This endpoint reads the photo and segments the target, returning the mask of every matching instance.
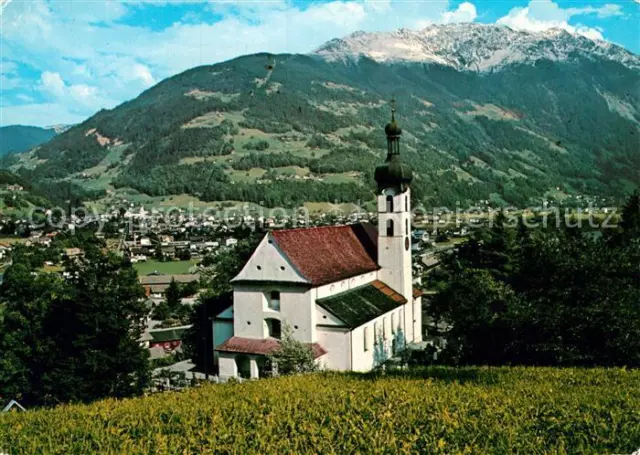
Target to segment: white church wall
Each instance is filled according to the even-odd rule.
[[[271,236],[268,233],[262,240],[251,257],[237,276],[232,281],[248,280],[251,281],[282,281],[300,283],[306,283],[309,281],[298,273],[294,266],[290,263],[286,256],[279,251]]]
[[[235,336],[251,338],[263,338],[263,309],[265,296],[263,290],[254,286],[243,285],[241,286],[234,286],[234,332]]]
[[[403,322],[403,328],[407,340],[410,341],[414,340],[414,325],[415,327],[414,318],[414,307],[410,300],[409,302],[402,306],[403,310],[402,314]]]
[[[418,343],[423,340],[422,331],[422,298],[418,296],[415,300],[414,298],[413,307],[414,329],[412,338],[414,342]]]
[[[234,336],[253,338],[262,338],[266,337],[265,328],[265,320],[269,318],[280,320],[282,324],[288,323],[292,330],[294,338],[304,342],[315,342],[315,312],[310,289],[294,285],[282,283],[283,284],[244,284],[234,286]],[[280,295],[280,311],[274,310],[268,307],[268,300],[272,291],[278,291]]]
[[[294,338],[305,343],[311,343],[316,342],[316,338],[315,327],[316,323],[315,314],[315,303],[312,299],[312,294],[311,290],[303,288],[283,288],[281,291],[281,320],[287,322],[290,326],[292,330]]]
[[[221,379],[225,379],[233,377],[237,377],[238,373],[234,354],[224,353],[219,353],[218,359],[219,371],[219,376]]]
[[[351,336],[352,350],[351,354],[352,362],[352,370],[363,372],[370,371],[378,364],[392,356],[392,350],[393,340],[395,336],[399,337],[397,328],[400,324],[401,317],[400,316],[402,306],[391,311],[361,326],[354,329]],[[380,346],[376,346],[375,342],[376,336],[376,330],[377,328]],[[396,328],[392,331],[391,322],[392,318],[396,323]],[[367,341],[365,350],[365,330]]]
[[[318,326],[323,325],[334,326],[338,327],[346,325],[341,320],[320,306],[316,304],[316,320]]]
[[[318,299],[329,297],[366,284],[371,282],[377,279],[377,275],[376,272],[368,272],[368,273],[357,275],[348,279],[338,281],[314,288],[315,298]]]
[[[322,357],[321,366],[323,369],[344,371],[350,369],[351,359],[350,331],[346,328],[322,327],[317,327],[317,341],[328,353]]]

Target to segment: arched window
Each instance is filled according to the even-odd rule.
[[[394,221],[390,219],[388,220],[387,221],[386,228],[387,232],[387,236],[392,237],[390,236],[394,236]]]
[[[374,345],[377,345],[379,342],[379,333],[378,322],[376,322],[378,321],[374,322]]]
[[[366,327],[364,328],[363,337],[364,351],[368,351],[369,349],[369,327]]]
[[[277,339],[281,339],[281,323],[279,319],[269,318],[265,320],[267,332],[266,336]]]
[[[393,314],[391,314],[391,333],[395,335],[396,331],[396,322],[395,313]]]
[[[407,218],[405,221],[405,234],[408,235],[409,233],[409,221]]]
[[[386,206],[387,212],[392,212],[394,211],[393,202],[393,196],[391,195],[387,195],[386,198]]]
[[[409,201],[408,196],[405,196],[405,211],[409,211]]]
[[[383,339],[386,340],[388,339],[388,319],[385,317],[383,320]]]
[[[280,311],[280,292],[278,291],[271,291],[270,293],[268,307],[269,305],[269,308],[276,311]]]

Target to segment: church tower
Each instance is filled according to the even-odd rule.
[[[413,294],[411,248],[411,231],[410,184],[412,180],[412,170],[410,166],[402,162],[400,155],[400,138],[402,130],[395,120],[395,100],[392,100],[391,121],[385,128],[387,139],[387,155],[386,162],[375,169],[375,179],[377,183],[378,225],[378,263],[381,268],[379,272],[380,279],[406,298],[408,302],[413,302]]]

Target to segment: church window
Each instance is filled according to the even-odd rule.
[[[387,212],[392,212],[394,211],[393,202],[393,196],[391,195],[387,195],[386,198],[386,206]]]
[[[396,329],[396,327],[395,314],[392,314],[391,317],[391,333],[395,335]]]
[[[269,318],[265,320],[267,331],[267,337],[278,339],[282,338],[281,337],[281,322],[277,319]]]
[[[369,347],[369,328],[367,327],[364,328],[363,337],[364,347],[364,351],[368,351]]]
[[[386,340],[388,339],[388,321],[386,317],[383,320],[383,339]]]
[[[409,222],[407,218],[405,221],[405,234],[407,234],[408,236],[409,230]]]
[[[379,333],[378,322],[374,322],[374,345],[377,345],[379,342]]]
[[[394,221],[390,219],[388,220],[387,221],[386,228],[387,232],[387,236],[394,236]]]
[[[269,297],[269,305],[268,303],[269,308],[276,311],[280,311],[280,292],[278,291],[271,291]]]
[[[405,211],[409,211],[409,203],[408,196],[405,196]]]

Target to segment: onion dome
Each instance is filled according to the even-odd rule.
[[[393,108],[392,111],[392,118],[390,123],[388,123],[385,127],[385,132],[388,137],[391,136],[400,136],[402,133],[402,129],[398,124],[395,119],[395,108]]]
[[[412,167],[402,161],[400,155],[399,142],[402,130],[395,119],[395,99],[392,102],[392,115],[391,122],[386,125],[385,130],[387,137],[387,142],[388,150],[386,162],[376,168],[374,176],[379,189],[392,188],[399,188],[402,192],[408,187],[412,180],[413,176]]]

